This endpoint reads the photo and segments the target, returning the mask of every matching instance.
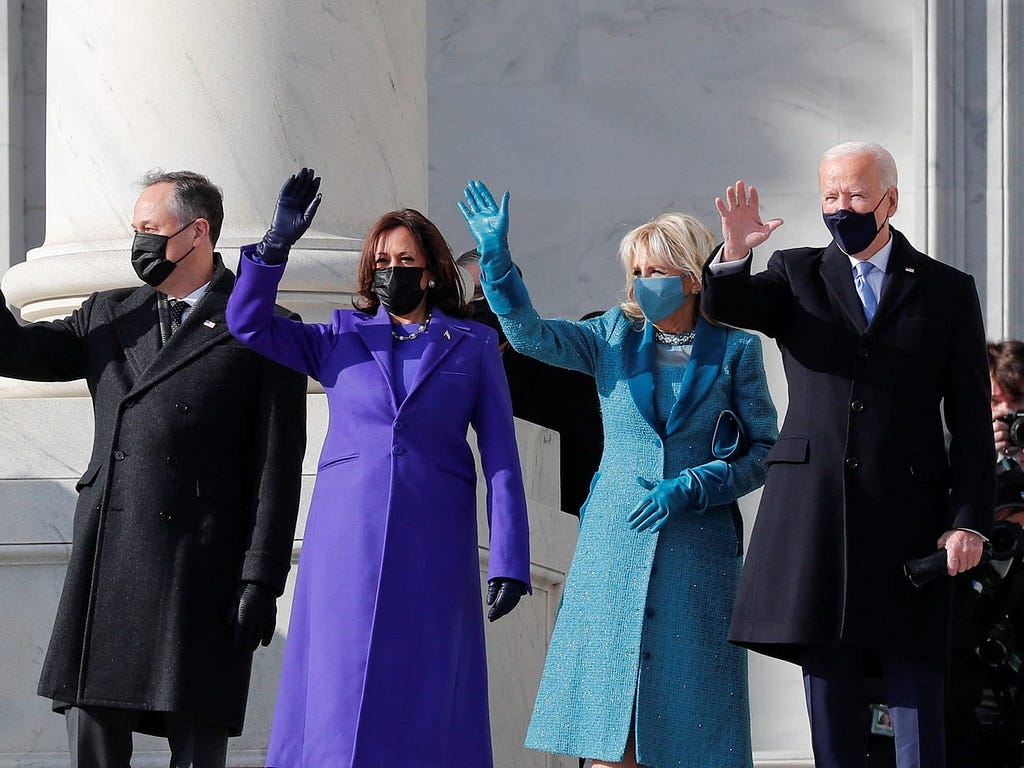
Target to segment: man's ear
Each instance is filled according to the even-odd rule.
[[[208,221],[204,218],[200,217],[194,222],[195,230],[193,242],[194,246],[204,239],[208,239],[210,234],[210,226]]]

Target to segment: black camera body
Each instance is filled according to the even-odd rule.
[[[1012,445],[1019,447],[1024,447],[1024,410],[1019,410],[997,418],[1008,425],[1009,438]]]

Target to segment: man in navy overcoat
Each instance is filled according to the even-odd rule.
[[[864,677],[882,675],[894,725],[899,768],[944,766],[942,688],[949,633],[949,585],[944,578],[917,589],[904,576],[903,563],[944,546],[950,575],[977,565],[992,517],[994,470],[985,335],[974,279],[918,252],[888,223],[898,206],[896,167],[890,154],[876,144],[848,143],[825,152],[819,170],[823,218],[834,239],[825,247],[775,251],[766,271],[751,276],[749,252],[783,222],[760,220],[756,190],[738,181],[717,204],[723,220],[724,245],[706,269],[703,310],[718,322],[758,330],[775,339],[782,353],[790,401],[780,438],[766,458],[770,468],[738,592],[730,633],[733,643],[802,665],[816,766],[863,766],[867,732]]]

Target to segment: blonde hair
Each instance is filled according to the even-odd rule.
[[[711,232],[695,217],[683,213],[669,212],[660,215],[626,234],[620,243],[619,256],[626,274],[625,300],[619,304],[624,314],[631,318],[639,320],[645,318],[634,297],[633,261],[640,254],[664,266],[677,269],[690,276],[699,283],[703,267],[714,246],[715,239]]]

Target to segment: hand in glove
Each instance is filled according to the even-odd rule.
[[[256,252],[260,260],[266,264],[280,264],[286,260],[291,246],[304,234],[311,224],[322,197],[318,192],[321,181],[321,177],[314,177],[314,169],[304,168],[296,175],[292,175],[281,189],[270,228],[266,233],[261,243],[257,245]]]
[[[244,582],[237,593],[237,605],[231,616],[234,627],[234,642],[236,649],[252,653],[261,642],[263,646],[268,646],[273,638],[276,622],[276,598],[271,589],[263,584],[252,582]]]
[[[508,226],[508,208],[509,192],[505,191],[499,208],[486,186],[480,181],[469,181],[465,189],[465,201],[457,203],[466,221],[469,230],[477,244],[477,250],[480,256],[479,265],[484,278],[488,281],[495,281],[506,275],[511,268],[512,262],[507,240]]]
[[[507,614],[515,608],[521,598],[527,591],[526,585],[519,580],[505,577],[496,577],[488,581],[487,605],[491,607],[487,614],[488,620],[492,622]]]
[[[640,481],[645,487],[649,487],[649,492],[637,506],[629,513],[627,520],[629,527],[634,530],[656,532],[663,527],[671,515],[681,513],[691,509],[700,509],[701,488],[691,472],[687,469],[679,477],[666,479],[651,487],[647,483]]]

